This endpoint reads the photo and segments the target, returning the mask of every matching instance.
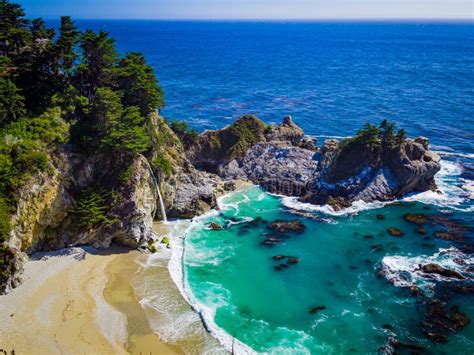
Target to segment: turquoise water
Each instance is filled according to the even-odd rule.
[[[195,221],[186,235],[183,262],[185,279],[191,298],[210,326],[216,326],[257,352],[346,353],[351,352],[376,353],[393,331],[400,341],[421,346],[431,353],[472,353],[474,349],[474,328],[471,323],[461,332],[450,335],[448,344],[436,345],[424,337],[420,326],[421,316],[420,305],[406,288],[395,286],[377,275],[383,262],[404,266],[414,262],[411,258],[418,257],[425,262],[430,257],[436,258],[436,253],[451,246],[449,242],[431,236],[435,227],[428,226],[426,236],[415,233],[416,226],[402,219],[405,213],[439,213],[436,207],[414,202],[368,210],[355,214],[336,216],[320,212],[314,212],[303,216],[287,208],[282,198],[269,195],[257,187],[250,187],[223,198],[221,202],[221,212]],[[288,233],[289,238],[273,248],[262,246],[263,234],[270,232],[266,225],[273,220],[297,218],[307,227],[303,234]],[[278,272],[274,267],[282,263],[272,259],[276,254],[299,257],[299,263]],[[474,318],[474,306],[466,295],[453,300],[469,317]],[[406,235],[398,239],[388,234],[387,229],[394,226],[402,230]],[[219,231],[209,230],[205,227],[212,221],[228,227]],[[450,218],[469,221],[470,214],[456,211]],[[310,308],[324,305],[323,310],[310,314]],[[376,214],[384,214],[385,220],[376,219]]]

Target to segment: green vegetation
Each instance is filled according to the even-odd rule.
[[[199,132],[195,129],[190,129],[188,123],[184,121],[173,120],[168,123],[170,127],[180,140],[184,147],[188,147],[193,144],[197,141],[199,137]]]
[[[162,155],[158,155],[153,162],[153,165],[163,172],[168,176],[172,175],[173,170],[173,166],[170,160],[169,160],[165,157]]]
[[[110,225],[116,222],[117,218],[110,218],[107,214],[110,209],[115,198],[115,193],[110,192],[102,190],[104,189],[91,187],[81,193],[80,197],[78,199],[77,205],[71,212],[77,215],[77,225],[83,228],[89,229],[100,223],[106,225]]]
[[[8,269],[13,253],[6,244],[11,227],[9,222],[11,213],[15,208],[18,190],[38,173],[48,174],[53,170],[52,158],[60,148],[70,149],[84,160],[94,155],[108,156],[111,161],[109,166],[120,166],[123,173],[116,179],[105,179],[77,194],[77,206],[72,212],[77,215],[77,222],[80,227],[91,228],[100,224],[114,223],[114,217],[109,214],[118,197],[113,193],[113,180],[124,182],[131,177],[130,163],[136,154],[149,151],[153,145],[160,144],[155,139],[157,128],[151,125],[151,113],[163,106],[163,93],[157,82],[152,69],[140,53],[127,53],[121,57],[115,49],[115,41],[104,30],[97,33],[91,30],[79,31],[70,17],[63,16],[58,31],[47,27],[42,19],[27,19],[21,6],[6,0],[0,0],[0,257],[2,274]],[[173,166],[164,158],[158,158],[160,166],[169,174]]]
[[[207,150],[204,154],[207,158],[224,159],[230,160],[242,157],[246,153],[248,149],[256,143],[264,140],[264,135],[269,126],[253,115],[245,115],[229,126],[219,131],[211,131],[204,134],[208,145]]]
[[[375,150],[382,148],[385,152],[402,144],[406,139],[406,130],[400,129],[395,135],[396,124],[385,119],[377,126],[367,122],[362,129],[357,132],[356,136],[343,142],[344,146],[351,144],[362,144],[370,147]]]

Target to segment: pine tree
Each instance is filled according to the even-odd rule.
[[[82,61],[78,68],[78,74],[77,79],[79,88],[83,95],[91,99],[99,87],[110,86],[114,85],[114,79],[115,67],[118,57],[114,44],[114,39],[110,38],[107,32],[101,31],[97,34],[91,30],[87,30],[82,36],[80,43],[80,47],[82,52]]]
[[[124,58],[120,60],[117,72],[117,81],[120,88],[124,92],[123,100],[123,104],[127,106],[138,106],[142,115],[145,116],[154,110],[163,106],[163,94],[161,88],[157,85],[157,81],[151,67],[147,65],[144,56],[139,53],[127,53]]]
[[[61,19],[61,24],[59,30],[59,35],[58,39],[55,44],[56,48],[57,55],[59,59],[59,68],[63,74],[67,79],[72,72],[76,58],[77,60],[77,55],[75,51],[75,46],[78,44],[80,32],[77,29],[74,23],[69,16],[62,16]]]

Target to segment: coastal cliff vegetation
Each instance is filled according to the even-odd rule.
[[[150,115],[164,105],[162,89],[158,85],[153,71],[141,53],[127,53],[120,57],[115,47],[114,39],[105,31],[95,32],[91,30],[80,31],[69,16],[62,16],[57,30],[48,27],[42,19],[27,19],[21,6],[7,0],[1,0],[0,5],[0,115],[0,263],[2,283],[7,275],[14,252],[7,244],[12,226],[10,218],[17,207],[19,192],[35,175],[53,173],[60,153],[73,154],[83,161],[95,156],[107,156],[122,173],[117,175],[126,183],[133,175],[130,163],[137,154],[149,152],[164,140]],[[75,217],[77,227],[90,228],[99,224],[110,224],[115,222],[107,213],[117,201],[114,184],[103,181],[90,186],[75,189],[74,194],[78,203],[68,211]],[[165,156],[157,155],[154,160],[156,167],[171,175],[172,166]]]

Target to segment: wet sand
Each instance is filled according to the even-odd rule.
[[[177,354],[179,350],[162,342],[149,327],[144,311],[136,299],[131,284],[134,275],[140,267],[139,263],[147,258],[145,254],[117,247],[101,251],[90,248],[79,248],[65,249],[58,252],[36,254],[26,263],[22,284],[7,295],[0,296],[0,348],[10,352],[14,350],[16,354],[47,354],[70,353],[93,354],[121,354],[126,353],[141,354]]]

